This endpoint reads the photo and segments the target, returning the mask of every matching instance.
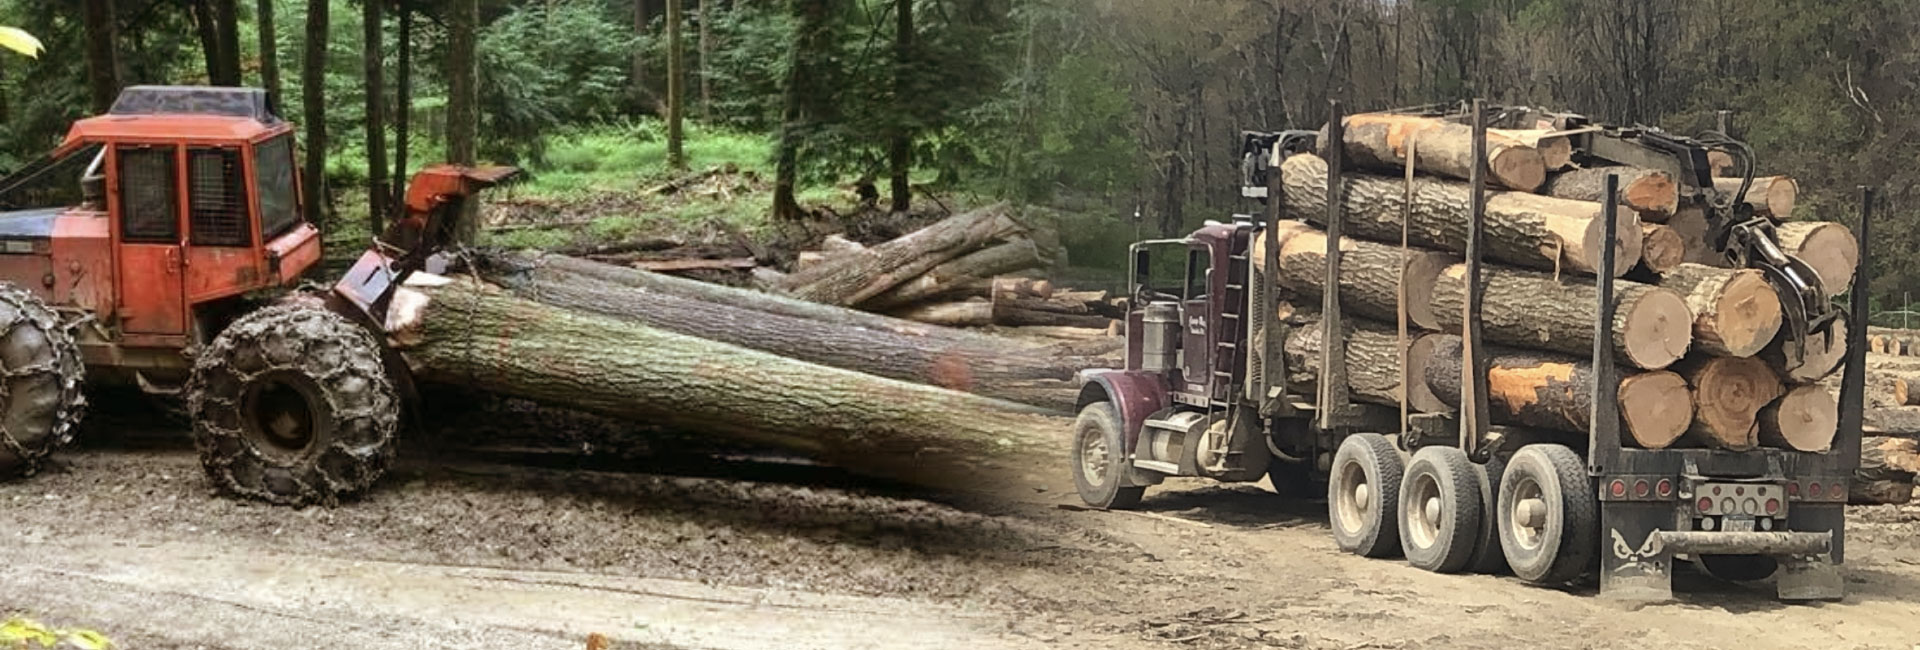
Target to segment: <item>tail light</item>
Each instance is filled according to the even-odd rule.
[[[1647,480],[1642,479],[1636,481],[1634,487],[1635,497],[1644,498],[1648,497],[1651,491],[1651,487]]]
[[[1703,513],[1711,511],[1713,507],[1713,500],[1709,497],[1700,497],[1696,504],[1696,509]]]
[[[1669,479],[1661,479],[1657,484],[1656,489],[1659,497],[1665,498],[1673,496],[1673,482]]]
[[[1626,493],[1626,484],[1624,480],[1615,479],[1610,485],[1610,491],[1613,497],[1624,497]]]
[[[1779,500],[1770,498],[1765,502],[1765,512],[1769,515],[1776,515],[1780,510],[1781,504]]]
[[[1800,496],[1800,484],[1797,482],[1788,482],[1786,485],[1786,492],[1789,497],[1796,497]]]
[[[1823,490],[1823,485],[1817,482],[1808,483],[1808,495],[1812,498],[1817,498],[1821,497]]]

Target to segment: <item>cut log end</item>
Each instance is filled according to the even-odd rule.
[[[1716,302],[1716,330],[1720,341],[1730,356],[1751,356],[1762,350],[1776,337],[1782,324],[1782,308],[1777,295],[1761,273],[1741,271],[1729,280]]]
[[[1823,292],[1830,298],[1847,291],[1857,270],[1858,260],[1857,241],[1848,228],[1841,224],[1828,222],[1790,222],[1781,224],[1777,230],[1781,246],[1786,252],[1802,260],[1819,276]]]
[[[1618,335],[1624,343],[1624,352],[1630,362],[1641,368],[1658,369],[1667,367],[1685,355],[1693,340],[1691,312],[1684,299],[1674,292],[1656,289],[1645,293],[1632,303],[1618,329]]]
[[[1625,420],[1628,439],[1645,449],[1662,449],[1670,446],[1684,434],[1690,425],[1695,407],[1685,379],[1672,371],[1654,371],[1629,376],[1622,380],[1618,394],[1620,410]]]
[[[1759,415],[1759,438],[1761,443],[1768,446],[1806,452],[1823,452],[1829,449],[1837,431],[1838,417],[1838,403],[1832,392],[1820,384],[1808,384],[1795,387],[1763,409]]]
[[[1712,357],[1689,360],[1682,371],[1693,391],[1696,408],[1693,422],[1688,434],[1707,447],[1741,451],[1750,450],[1758,446],[1759,410],[1780,396],[1783,389],[1777,377],[1765,363],[1753,358],[1729,357]]]
[[[1424,379],[1445,335],[1415,333],[1407,351],[1406,378],[1410,389],[1407,396],[1409,407],[1414,411],[1426,413],[1449,413],[1457,410],[1457,403],[1440,398]]]
[[[1454,262],[1451,255],[1435,252],[1409,251],[1407,263],[1402,276],[1406,295],[1406,309],[1409,322],[1421,328],[1433,330],[1440,329],[1440,320],[1433,307],[1433,291],[1439,277]]]
[[[1644,237],[1637,214],[1622,206],[1616,213],[1614,246],[1615,262],[1615,277],[1623,275],[1634,266],[1644,255]],[[1597,216],[1585,224],[1585,231],[1580,234],[1579,249],[1563,251],[1563,260],[1582,272],[1596,274],[1601,266],[1604,252],[1605,228],[1604,210],[1597,209],[1592,212]]]
[[[1546,163],[1540,152],[1533,147],[1516,144],[1495,147],[1488,155],[1488,170],[1491,177],[1499,186],[1529,192],[1537,190],[1546,181]]]
[[[1666,215],[1672,214],[1678,207],[1678,186],[1672,176],[1666,173],[1652,173],[1643,175],[1629,183],[1622,190],[1626,204],[1639,212]]]
[[[1795,383],[1814,382],[1826,377],[1836,370],[1844,359],[1847,333],[1847,321],[1838,318],[1824,333],[1809,333],[1804,341],[1793,341],[1790,330],[1783,329],[1776,336],[1775,340],[1759,356],[1789,381]],[[1873,339],[1884,345],[1885,338],[1876,335]],[[1884,352],[1883,346],[1879,351]]]
[[[1671,227],[1659,224],[1642,223],[1642,244],[1641,262],[1650,271],[1657,274],[1667,273],[1686,261],[1686,242],[1680,233]]]

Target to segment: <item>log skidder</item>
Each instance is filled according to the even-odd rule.
[[[400,400],[383,367],[381,345],[365,329],[330,311],[291,303],[254,312],[233,323],[197,358],[188,394],[196,442],[207,475],[225,492],[282,505],[330,504],[371,487],[392,461]]]
[[[84,372],[77,346],[60,316],[35,296],[11,284],[0,282],[0,377],[5,377],[0,386],[0,478],[34,474],[48,454],[71,441],[86,402],[80,388]]]

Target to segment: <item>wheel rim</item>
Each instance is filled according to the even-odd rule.
[[[1513,506],[1509,516],[1514,541],[1520,546],[1529,550],[1540,549],[1549,524],[1549,509],[1543,488],[1538,481],[1530,477],[1520,477],[1515,486]]]
[[[1356,534],[1364,529],[1372,511],[1371,504],[1372,488],[1366,477],[1364,469],[1359,463],[1349,462],[1340,468],[1334,505],[1335,523],[1343,533]]]
[[[1409,487],[1407,530],[1411,541],[1418,547],[1425,548],[1434,545],[1440,534],[1443,506],[1438,481],[1432,475],[1423,473],[1413,477],[1412,483]]]
[[[1079,446],[1081,472],[1088,482],[1097,485],[1104,484],[1108,469],[1111,464],[1110,451],[1105,434],[1097,427],[1083,427],[1080,433]]]
[[[321,433],[322,419],[316,389],[311,380],[297,373],[281,372],[260,377],[248,383],[242,398],[243,429],[248,438],[255,443],[255,448],[266,454],[285,458],[299,456],[314,446]]]

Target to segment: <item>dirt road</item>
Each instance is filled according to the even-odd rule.
[[[1061,511],[1070,494],[1035,494],[1034,502],[989,513],[964,511],[869,487],[806,487],[781,482],[788,474],[743,466],[738,474],[775,480],[673,477],[465,463],[405,464],[370,497],[335,509],[286,510],[212,496],[189,449],[175,443],[154,448],[99,446],[68,454],[65,467],[0,489],[0,612],[24,612],[53,624],[99,628],[130,648],[359,648],[581,648],[588,633],[607,634],[625,647],[746,648],[1610,648],[1913,648],[1920,631],[1920,507],[1854,509],[1848,601],[1784,606],[1765,589],[1682,575],[1680,603],[1629,610],[1591,595],[1527,587],[1509,578],[1433,575],[1394,562],[1353,558],[1334,551],[1317,505],[1284,502],[1263,487],[1186,483],[1149,492],[1144,514]]]

